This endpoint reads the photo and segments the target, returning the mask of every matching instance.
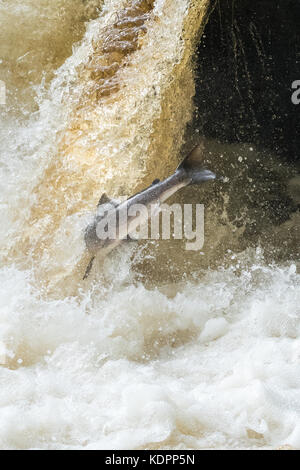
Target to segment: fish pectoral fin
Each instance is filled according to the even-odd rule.
[[[93,256],[90,261],[86,269],[85,273],[83,277],[83,281],[84,280],[88,277],[93,266],[93,263],[95,259],[95,256]]]
[[[138,239],[133,237],[128,234],[126,238],[125,237],[124,241],[129,242],[137,242],[138,240]]]
[[[105,204],[110,204],[116,207],[120,204],[120,201],[115,199],[110,198],[106,193],[103,193],[98,203],[97,207],[98,207]]]
[[[138,238],[134,237],[132,233],[131,235],[129,234],[128,233],[126,237],[125,235],[123,239],[122,237],[122,242],[126,243],[127,242],[134,242],[138,241]]]

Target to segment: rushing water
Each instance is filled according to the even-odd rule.
[[[88,281],[81,281],[87,259],[83,243],[83,230],[102,192],[117,196],[128,196],[158,177],[166,177],[177,165],[187,122],[192,118],[194,85],[191,61],[193,42],[205,14],[207,1],[167,0],[128,2],[121,0],[91,1],[75,0],[4,0],[0,2],[1,39],[0,44],[0,79],[6,82],[7,102],[1,109],[0,148],[1,183],[0,354],[0,448],[237,448],[275,448],[284,444],[300,448],[300,310],[300,293],[297,267],[296,214],[275,226],[263,198],[280,193],[279,183],[295,175],[266,152],[256,150],[250,145],[232,146],[206,142],[212,166],[226,176],[225,182],[198,190],[186,189],[175,199],[180,202],[204,202],[206,206],[206,238],[202,253],[186,253],[178,240],[125,246],[98,265]],[[252,174],[262,158],[269,161],[254,184]],[[254,237],[254,219],[259,226],[261,238]]]

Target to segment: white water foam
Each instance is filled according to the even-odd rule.
[[[300,377],[299,370],[300,348],[300,297],[299,278],[294,265],[284,268],[254,262],[250,268],[237,273],[234,268],[206,273],[205,278],[194,284],[188,284],[172,298],[156,290],[146,290],[142,285],[112,286],[107,291],[98,287],[82,295],[81,299],[68,298],[60,301],[42,301],[36,289],[31,286],[29,274],[10,268],[1,270],[1,327],[2,359],[7,364],[0,368],[0,447],[5,448],[94,448],[222,448],[255,447],[274,448],[285,444],[300,448]]]

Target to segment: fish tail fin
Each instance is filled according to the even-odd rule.
[[[216,178],[216,175],[205,167],[203,162],[204,158],[203,154],[204,149],[204,145],[200,144],[193,149],[182,162],[178,167],[176,171],[181,173],[189,180],[189,184],[200,184],[206,181],[212,180]]]
[[[86,269],[85,273],[83,277],[83,281],[84,280],[88,277],[93,266],[94,260],[95,260],[95,256],[93,256],[90,261]]]

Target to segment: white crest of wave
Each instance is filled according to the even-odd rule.
[[[94,286],[94,292],[82,293],[81,299],[69,298],[59,301],[43,301],[31,284],[29,275],[12,267],[1,271],[1,356],[3,365],[0,369],[0,447],[5,448],[141,448],[274,447],[284,444],[300,448],[300,396],[299,392],[300,320],[300,298],[299,279],[294,265],[284,268],[266,266],[259,261],[238,274],[233,268],[211,272],[195,284],[186,284],[173,298],[156,290],[150,291],[141,285],[113,286],[106,290]]]

